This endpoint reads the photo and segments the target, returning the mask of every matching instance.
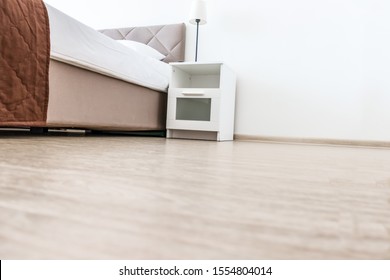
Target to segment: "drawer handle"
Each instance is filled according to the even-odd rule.
[[[204,92],[202,91],[183,91],[182,94],[188,96],[199,96],[204,95]]]

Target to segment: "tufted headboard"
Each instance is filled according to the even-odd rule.
[[[163,61],[168,63],[171,62],[177,62],[184,61],[185,43],[185,36],[186,28],[184,23],[179,24],[174,24],[150,26],[112,29],[99,30],[104,34],[116,40],[131,40],[140,42],[146,44],[167,56]]]

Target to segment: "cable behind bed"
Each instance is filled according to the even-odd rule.
[[[167,63],[184,61],[185,49],[185,36],[186,28],[184,23],[179,24],[175,24],[161,25],[138,27],[120,28],[99,30],[104,34],[116,40],[132,40],[146,44],[167,56],[163,61]]]

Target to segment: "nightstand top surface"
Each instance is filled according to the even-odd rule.
[[[176,63],[170,63],[170,65],[174,68],[179,69],[188,73],[201,75],[202,74],[206,75],[209,74],[219,74],[222,66],[225,63],[221,62],[178,62],[180,63],[174,62]]]

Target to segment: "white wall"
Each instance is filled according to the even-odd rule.
[[[390,1],[383,0],[208,0],[209,22],[200,28],[200,40],[199,61],[224,61],[237,72],[238,79],[236,114],[236,134],[287,137],[390,141]],[[93,27],[102,28],[182,22],[187,22],[191,0],[108,0],[104,1],[82,0],[47,0],[45,1]],[[193,60],[195,27],[188,24],[187,35],[187,60]]]

